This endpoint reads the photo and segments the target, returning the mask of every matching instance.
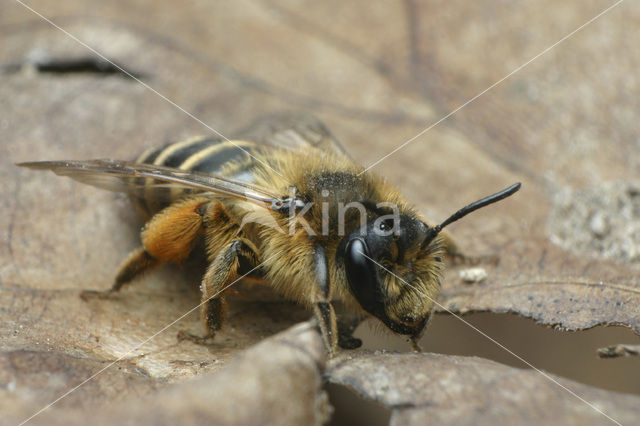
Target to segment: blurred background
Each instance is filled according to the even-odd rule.
[[[232,138],[263,116],[283,112],[301,112],[319,117],[359,163],[388,178],[432,221],[440,221],[463,205],[520,180],[524,189],[515,197],[451,226],[450,232],[465,252],[500,255],[499,266],[487,266],[488,278],[483,283],[463,284],[455,268],[446,276],[441,302],[448,308],[538,368],[594,387],[640,394],[639,358],[598,359],[596,349],[620,343],[639,344],[640,318],[640,231],[640,208],[622,211],[616,197],[584,207],[585,194],[608,194],[612,184],[632,187],[640,180],[640,85],[639,8],[632,2],[589,0],[554,2],[550,0],[486,1],[313,2],[307,1],[103,1],[0,2],[0,179],[3,196],[0,282],[8,319],[2,331],[4,350],[31,350],[46,343],[51,350],[89,353],[107,359],[120,353],[134,336],[142,336],[184,311],[199,295],[184,286],[185,275],[175,268],[146,278],[133,300],[90,311],[74,301],[79,288],[106,288],[124,254],[136,246],[140,223],[125,198],[13,167],[15,162],[48,159],[133,158],[146,148],[213,131]],[[484,357],[521,368],[529,368],[453,316],[438,313],[422,342],[426,351]],[[400,338],[381,333],[370,320],[355,332],[370,350],[407,351],[409,346]],[[220,359],[305,316],[297,313],[287,320],[270,320],[237,337],[236,348],[222,351]],[[152,376],[173,379],[198,370],[159,367],[175,352],[147,363]],[[350,393],[332,386],[332,401],[343,417],[350,411],[339,404]],[[606,235],[592,226],[592,209],[603,209]],[[231,319],[230,336],[243,329],[243,318]],[[63,338],[46,331],[63,323],[69,334]],[[149,296],[157,303],[172,302],[166,312],[145,302]],[[44,322],[44,330],[14,332]],[[211,355],[206,351],[187,355],[192,361]],[[149,350],[171,344],[172,333]],[[113,322],[114,314],[132,321]],[[65,318],[64,306],[77,313]],[[638,196],[628,191],[631,204]]]

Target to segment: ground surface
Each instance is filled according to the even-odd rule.
[[[434,355],[346,354],[326,366],[314,331],[297,329],[274,341],[271,360],[292,381],[275,384],[247,376],[241,360],[223,370],[239,352],[307,318],[308,314],[268,295],[257,300],[239,297],[232,305],[227,325],[211,349],[175,341],[177,329],[199,327],[195,313],[137,348],[139,344],[197,304],[197,272],[168,268],[152,275],[111,301],[84,303],[77,297],[82,288],[106,289],[124,254],[135,247],[139,223],[125,198],[13,166],[15,162],[47,159],[130,158],[151,146],[211,131],[139,83],[95,60],[90,51],[15,1],[0,3],[0,192],[0,388],[0,408],[7,424],[20,422],[117,359],[122,359],[32,421],[84,422],[89,414],[105,423],[130,419],[153,421],[158,411],[167,422],[184,412],[193,412],[192,423],[225,409],[225,404],[190,406],[196,398],[165,404],[176,395],[202,394],[190,379],[197,375],[221,383],[232,378],[277,390],[282,398],[304,407],[282,422],[323,422],[328,412],[319,379],[321,374],[393,409],[392,421],[420,423],[425,416],[456,424],[481,411],[478,423],[507,418],[531,423],[561,417],[571,423],[609,420],[542,376],[478,359]],[[319,116],[360,163],[368,166],[465,103],[613,4],[607,1],[425,2],[376,3],[360,2],[193,2],[109,1],[98,4],[69,0],[55,2],[34,1],[30,6],[222,134],[232,137],[262,115],[294,110]],[[600,325],[622,325],[640,334],[640,265],[632,250],[638,228],[619,222],[619,211],[632,223],[640,221],[636,191],[621,192],[628,208],[612,202],[594,210],[593,195],[612,188],[635,188],[640,179],[639,48],[630,35],[640,23],[640,9],[625,1],[373,168],[390,179],[431,219],[438,222],[464,204],[520,180],[524,187],[515,197],[450,227],[462,247],[471,252],[499,254],[500,265],[486,267],[487,280],[469,286],[452,270],[446,277],[441,303],[452,311],[514,312],[563,329],[578,330]],[[632,422],[640,413],[639,397],[598,390],[561,379],[562,383],[621,423]],[[241,417],[216,417],[221,421],[244,422],[271,401],[268,393],[256,393]],[[219,387],[220,396],[239,397]],[[527,398],[534,386],[540,399]],[[152,411],[138,400],[154,401]],[[115,408],[126,401],[126,411]]]

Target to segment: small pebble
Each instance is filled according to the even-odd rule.
[[[459,271],[459,276],[464,282],[471,283],[477,283],[482,281],[487,278],[487,271],[483,268],[478,267],[474,268],[470,268]]]
[[[602,212],[596,212],[591,218],[589,225],[592,232],[597,238],[602,238],[608,233],[609,229],[605,216]]]

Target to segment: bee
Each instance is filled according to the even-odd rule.
[[[360,319],[373,315],[394,333],[406,336],[415,349],[432,313],[443,273],[443,256],[463,257],[443,228],[475,210],[514,194],[520,187],[520,183],[464,207],[440,224],[429,222],[384,178],[356,164],[322,123],[314,119],[295,116],[259,122],[249,133],[254,137],[232,141],[205,137],[195,138],[146,151],[134,162],[110,160],[27,162],[18,165],[35,169],[45,170],[105,189],[125,192],[131,195],[139,211],[149,218],[141,232],[141,245],[128,256],[120,268],[110,289],[103,291],[83,291],[82,298],[106,297],[120,290],[148,270],[166,262],[181,263],[192,251],[196,240],[203,235],[208,265],[201,283],[202,298],[201,313],[204,335],[181,330],[178,338],[208,344],[223,325],[226,292],[231,283],[248,274],[259,277],[281,295],[312,309],[328,353],[333,356],[338,346],[350,349],[359,347],[362,342],[351,335]],[[336,315],[333,302],[341,302],[352,315]]]

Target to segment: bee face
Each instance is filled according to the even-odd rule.
[[[349,289],[362,308],[382,321],[388,328],[397,333],[414,337],[419,336],[427,323],[433,306],[433,299],[439,287],[441,263],[440,242],[438,238],[423,246],[423,243],[429,234],[429,227],[422,221],[407,215],[400,215],[393,224],[381,224],[377,221],[368,222],[365,234],[359,228],[345,236],[339,246],[337,254],[343,256],[344,268]]]

